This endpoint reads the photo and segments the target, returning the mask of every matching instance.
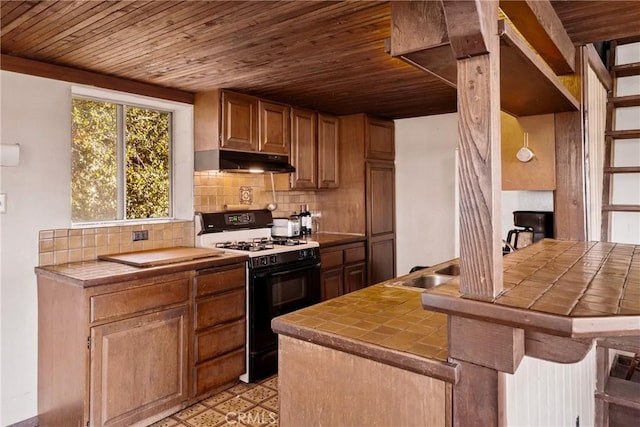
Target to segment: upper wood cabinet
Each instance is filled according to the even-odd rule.
[[[266,101],[262,100],[258,100],[259,132],[259,138],[258,151],[265,153],[287,155],[289,154],[290,140],[291,135],[290,130],[290,107],[286,105]]]
[[[220,148],[247,151],[257,151],[257,126],[258,120],[257,116],[258,106],[258,102],[256,98],[241,94],[231,92],[223,91],[221,95],[222,112],[221,129]]]
[[[390,160],[394,160],[395,156],[394,135],[394,123],[389,121],[368,117],[367,118],[367,124],[365,129],[366,159]]]
[[[339,129],[337,117],[321,113],[318,116],[318,188],[337,188],[339,185]]]
[[[196,94],[194,108],[194,148],[196,152],[219,149],[253,152],[260,152],[270,154],[289,155],[291,134],[290,129],[290,106],[260,99],[256,97],[224,90],[215,90],[208,92]]]
[[[303,109],[293,108],[291,116],[292,128],[291,153],[291,162],[296,169],[292,177],[291,184],[291,189],[312,189],[337,188],[339,184],[338,133],[338,117]]]
[[[365,234],[367,238],[367,283],[373,284],[395,277],[395,191],[394,142],[395,133],[393,121],[387,121],[362,114],[339,116],[339,126],[340,186],[335,190],[318,194],[318,203],[323,206],[323,216],[321,220],[321,229],[328,231]]]
[[[291,153],[290,160],[296,170],[292,175],[291,188],[296,189],[314,189],[318,187],[318,168],[317,113],[313,111],[296,108],[294,107],[291,114],[292,130]]]

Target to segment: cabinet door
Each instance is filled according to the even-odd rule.
[[[394,160],[395,156],[394,133],[394,123],[390,121],[381,120],[368,117],[365,132],[366,158],[369,159],[390,160]]]
[[[290,107],[286,105],[268,102],[259,99],[258,105],[259,115],[259,152],[284,155],[289,155],[290,139]]]
[[[114,425],[131,425],[158,413],[176,406],[188,398],[188,307],[180,307],[106,324],[91,328],[90,403],[90,426]]]
[[[321,297],[323,301],[334,298],[343,294],[344,292],[343,275],[343,271],[342,267],[324,271],[321,272]]]
[[[382,234],[395,233],[395,170],[393,162],[372,161],[368,161],[366,167],[366,194],[367,216],[367,236],[374,237]]]
[[[339,142],[338,121],[337,117],[324,114],[318,114],[318,171],[319,175],[318,184],[318,188],[337,188],[339,184]]]
[[[352,292],[363,288],[367,285],[366,276],[366,262],[356,264],[344,266],[344,277],[345,293]]]
[[[293,174],[291,187],[294,189],[313,189],[317,188],[317,163],[317,114],[312,111],[295,108],[292,108],[292,119],[291,162],[296,169]]]
[[[376,284],[392,278],[396,276],[395,271],[396,267],[395,256],[395,235],[388,235],[370,239],[369,244],[369,262],[368,275],[370,284]]]
[[[368,279],[371,285],[395,277],[395,171],[393,162],[387,161],[367,161],[366,170],[367,180],[366,184],[367,190],[367,234],[369,238],[368,249],[369,262]]]
[[[223,92],[221,100],[222,104],[222,113],[221,136],[220,147],[228,149],[248,151],[257,151],[257,99],[251,96],[229,92]]]

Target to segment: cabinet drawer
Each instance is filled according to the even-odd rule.
[[[189,279],[180,279],[172,281],[143,286],[121,291],[93,296],[90,299],[90,321],[94,322],[112,318],[119,317],[143,311],[179,303],[188,300],[189,290]]]
[[[238,379],[239,376],[245,372],[245,352],[243,348],[232,352],[206,362],[195,367],[195,382],[194,387],[196,396],[206,392],[218,386]]]
[[[220,355],[241,347],[245,346],[246,323],[245,318],[231,323],[223,324],[201,333],[196,333],[195,338],[195,362],[199,363],[206,360]]]
[[[346,264],[365,260],[366,256],[365,247],[363,242],[361,245],[355,247],[344,249],[344,263]]]
[[[196,287],[196,297],[199,297],[238,288],[244,288],[245,284],[245,264],[225,269],[212,269],[199,272],[195,279]]]
[[[206,328],[218,324],[245,317],[245,291],[243,289],[228,293],[206,298],[196,302],[195,309],[195,322],[194,326],[196,330]]]
[[[321,269],[327,269],[342,265],[343,263],[343,252],[340,248],[339,250],[321,251]]]

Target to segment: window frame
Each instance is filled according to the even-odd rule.
[[[165,217],[152,218],[124,219],[125,208],[125,198],[118,195],[118,216],[123,216],[117,219],[101,221],[71,221],[71,227],[82,228],[94,226],[127,225],[162,222],[176,220],[193,219],[193,169],[187,170],[186,165],[192,166],[193,158],[193,105],[142,96],[127,93],[82,86],[73,86],[71,92],[71,100],[78,98],[91,100],[99,102],[109,102],[117,105],[118,113],[118,172],[124,174],[125,165],[123,161],[125,146],[124,135],[125,131],[124,120],[126,106],[142,108],[170,113],[169,133],[170,137],[169,146],[169,215]],[[118,191],[126,192],[126,183],[119,186]],[[178,186],[183,194],[180,198],[176,197],[176,190]],[[188,206],[182,206],[186,200],[192,200]],[[118,176],[119,184],[124,181]],[[184,161],[191,159],[188,163]]]

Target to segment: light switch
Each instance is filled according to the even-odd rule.
[[[6,193],[0,193],[0,213],[6,213]]]

